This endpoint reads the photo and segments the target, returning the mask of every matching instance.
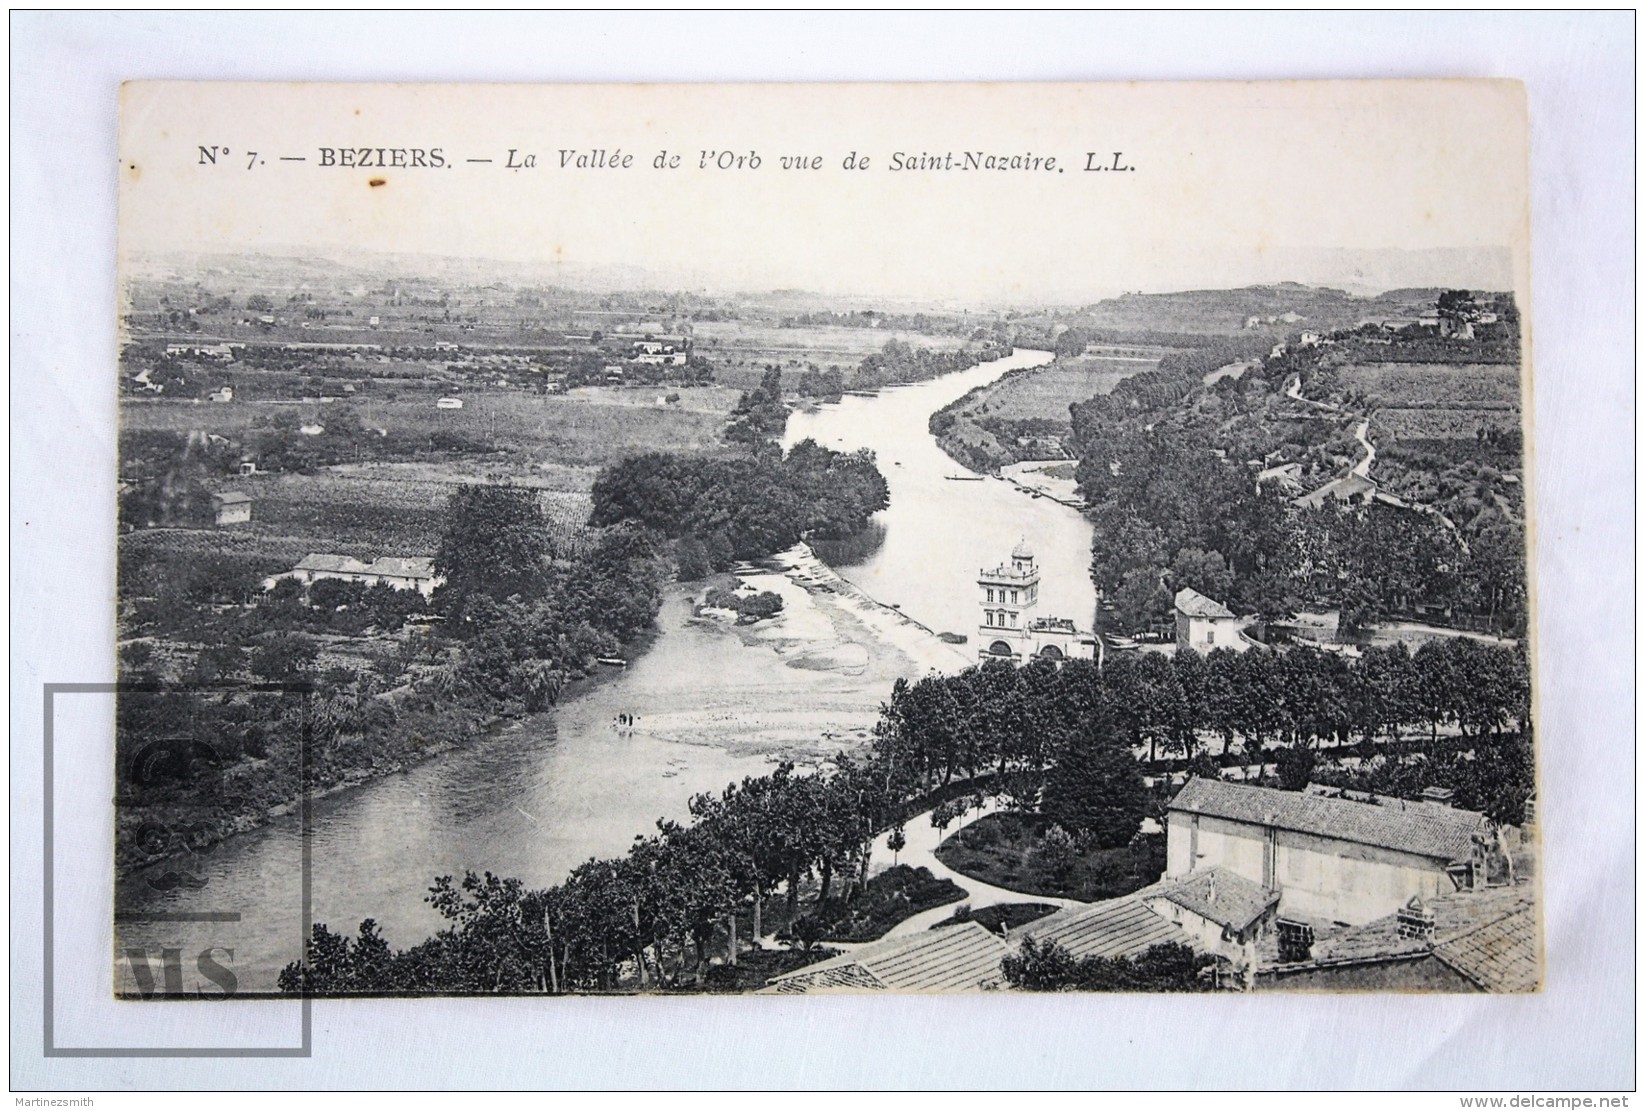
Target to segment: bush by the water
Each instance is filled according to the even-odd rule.
[[[746,624],[774,616],[784,608],[780,595],[768,591],[746,594],[723,588],[712,588],[706,594],[703,605],[707,608],[730,610],[738,614],[738,624]]]

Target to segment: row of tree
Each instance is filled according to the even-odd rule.
[[[1358,661],[1304,646],[1280,654],[1266,650],[1119,654],[1099,669],[1089,661],[1035,662],[1020,668],[996,662],[895,686],[875,743],[883,759],[912,777],[911,790],[990,774],[1001,791],[1031,808],[1066,791],[1055,783],[1065,763],[1069,776],[1096,767],[1106,798],[1128,798],[1120,783],[1128,774],[1103,756],[1102,742],[1112,738],[1127,753],[1144,753],[1156,767],[1162,757],[1183,762],[1201,774],[1216,774],[1239,739],[1241,759],[1261,772],[1274,748],[1311,751],[1355,745],[1425,760],[1436,782],[1406,783],[1404,792],[1415,796],[1424,786],[1460,786],[1464,801],[1505,822],[1518,822],[1533,784],[1516,752],[1504,755],[1502,746],[1529,733],[1529,677],[1524,653],[1459,637],[1426,643],[1413,654],[1403,645],[1368,649]],[[1090,820],[1063,821],[1071,831]]]
[[[659,822],[656,835],[637,838],[627,855],[616,859],[589,861],[573,870],[564,882],[545,890],[529,890],[516,880],[469,874],[460,882],[438,878],[427,899],[451,924],[434,937],[405,951],[393,952],[369,920],[352,940],[316,925],[303,964],[291,964],[279,977],[282,990],[327,993],[362,991],[564,992],[609,990],[623,983],[644,987],[678,985],[689,973],[701,974],[710,955],[728,943],[736,916],[750,912],[753,936],[763,934],[765,905],[786,884],[788,918],[794,920],[802,880],[818,876],[822,904],[843,888],[846,903],[859,894],[866,882],[871,844],[888,813],[887,781],[872,766],[844,763],[831,774],[795,775],[791,765],[691,801],[692,823]]]
[[[557,886],[538,892],[490,875],[438,879],[428,899],[451,923],[436,936],[403,952],[392,951],[369,920],[352,940],[317,925],[304,964],[292,964],[280,978],[284,990],[323,993],[404,990],[554,992],[679,985],[702,975],[711,953],[735,959],[737,922],[763,936],[770,901],[782,892],[794,936],[810,937],[798,912],[803,885],[815,879],[819,907],[836,898],[847,904],[864,892],[875,835],[888,828],[895,848],[904,816],[936,801],[973,793],[1001,795],[1017,809],[1037,811],[1081,843],[1113,848],[1133,840],[1151,803],[1136,752],[1157,744],[1188,757],[1201,774],[1220,774],[1201,748],[1199,734],[1239,733],[1249,756],[1281,736],[1314,767],[1314,744],[1358,726],[1370,735],[1423,718],[1434,733],[1447,720],[1464,731],[1446,742],[1449,764],[1431,763],[1398,786],[1413,795],[1433,783],[1434,769],[1450,766],[1461,804],[1480,806],[1497,821],[1518,821],[1530,786],[1529,759],[1496,765],[1515,736],[1500,731],[1524,721],[1523,660],[1516,654],[1454,640],[1411,655],[1399,649],[1369,655],[1355,667],[1315,652],[1120,657],[1101,670],[1083,661],[1016,667],[993,661],[954,675],[898,683],[882,713],[868,760],[798,776],[789,765],[692,800],[690,824],[663,821],[620,859],[588,861]],[[1080,964],[1052,948],[1021,952],[1005,974],[1021,986],[1038,989],[1160,986],[1182,991],[1198,984],[1203,960],[1162,951],[1122,966]],[[941,802],[932,822],[943,827],[956,816],[956,803]]]

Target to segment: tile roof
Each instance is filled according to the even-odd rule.
[[[1540,984],[1540,929],[1534,898],[1529,885],[1479,891],[1466,891],[1435,898],[1424,903],[1435,919],[1433,939],[1401,937],[1397,913],[1358,927],[1319,930],[1311,960],[1282,967],[1327,967],[1422,956],[1428,952],[1480,989],[1489,992],[1535,992]],[[1261,947],[1261,962],[1270,965],[1277,963],[1274,939],[1266,938]]]
[[[1281,899],[1279,890],[1267,889],[1226,868],[1213,867],[1193,872],[1179,882],[1163,890],[1158,897],[1168,900],[1208,920],[1237,931],[1242,930],[1261,917]]]
[[[364,573],[404,578],[430,579],[434,577],[433,560],[428,557],[391,557],[385,556],[379,558],[364,569]]]
[[[887,990],[901,992],[940,992],[984,990],[998,985],[1002,978],[1000,964],[1009,951],[1002,941],[975,921],[955,926],[882,940],[772,979],[762,993],[789,994],[825,991]]]
[[[213,495],[213,501],[220,504],[230,504],[249,503],[252,499],[246,493],[230,491]]]
[[[365,571],[366,565],[354,557],[334,554],[311,553],[296,565],[296,571],[326,571],[342,573],[360,573]]]
[[[1438,934],[1433,953],[1442,961],[1486,992],[1535,992],[1540,986],[1540,932],[1535,905],[1528,901],[1500,917],[1447,937]]]
[[[1135,956],[1156,945],[1175,942],[1189,944],[1190,939],[1186,932],[1151,910],[1135,896],[1095,903],[1076,909],[1065,909],[1027,925],[1014,933],[1012,937],[1033,937],[1040,942],[1053,941],[1077,958]]]
[[[1190,779],[1167,809],[1294,831],[1397,851],[1447,863],[1469,858],[1474,848],[1473,836],[1485,828],[1484,815],[1433,803],[1386,799],[1377,804],[1199,778]]]
[[[1215,618],[1231,618],[1235,616],[1226,606],[1190,588],[1185,587],[1175,595],[1174,602],[1176,610],[1190,617]]]

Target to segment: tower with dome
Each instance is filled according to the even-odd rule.
[[[1037,656],[1059,662],[1071,658],[1094,659],[1097,651],[1094,634],[1077,629],[1073,619],[1038,615],[1040,571],[1032,548],[1024,538],[1012,550],[1009,561],[980,571],[978,581],[983,616],[979,627],[979,659],[996,659],[1022,663]]]

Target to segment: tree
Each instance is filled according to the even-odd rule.
[[[1060,825],[1054,824],[1045,832],[1037,851],[1037,858],[1059,883],[1065,883],[1077,857],[1075,839]]]
[[[1302,744],[1295,744],[1279,749],[1276,758],[1276,764],[1282,788],[1289,791],[1302,791],[1311,782],[1317,758],[1314,749]]]
[[[1213,599],[1226,600],[1230,597],[1235,580],[1220,551],[1203,551],[1197,548],[1186,547],[1178,551],[1171,568],[1171,581],[1175,588],[1189,587]]]
[[[694,535],[688,535],[680,538],[675,547],[677,578],[684,583],[704,579],[713,572],[713,565],[707,548],[701,539]]]
[[[449,497],[434,568],[446,580],[443,588],[459,609],[474,595],[483,595],[499,601],[515,596],[537,598],[546,587],[549,561],[553,556],[549,527],[536,490],[505,485],[475,484],[459,486]]]
[[[1137,833],[1146,814],[1147,792],[1136,758],[1108,732],[1090,732],[1077,736],[1047,772],[1041,806],[1044,816],[1076,836],[1085,835],[1101,848],[1113,848],[1127,845]]]
[[[292,633],[279,633],[264,642],[251,654],[250,667],[253,674],[271,682],[289,681],[303,677],[311,670],[318,657],[318,647],[308,638]]]
[[[728,442],[756,450],[768,443],[780,438],[786,426],[788,413],[782,402],[781,369],[774,365],[766,368],[760,387],[743,394],[730,416],[724,435]]]
[[[1040,942],[1028,936],[1017,953],[1005,958],[1001,968],[1009,984],[1028,991],[1202,992],[1213,989],[1207,971],[1216,961],[1210,954],[1199,954],[1187,945],[1175,942],[1153,946],[1136,956],[1109,958],[1097,957],[1077,958],[1053,941]]]
[[[1071,327],[1060,333],[1056,338],[1053,345],[1053,350],[1056,355],[1062,357],[1071,357],[1083,354],[1088,344],[1087,334],[1081,329]]]
[[[907,843],[905,830],[903,825],[899,824],[892,829],[887,840],[887,847],[893,854],[893,863],[896,864],[898,855],[905,848]]]

